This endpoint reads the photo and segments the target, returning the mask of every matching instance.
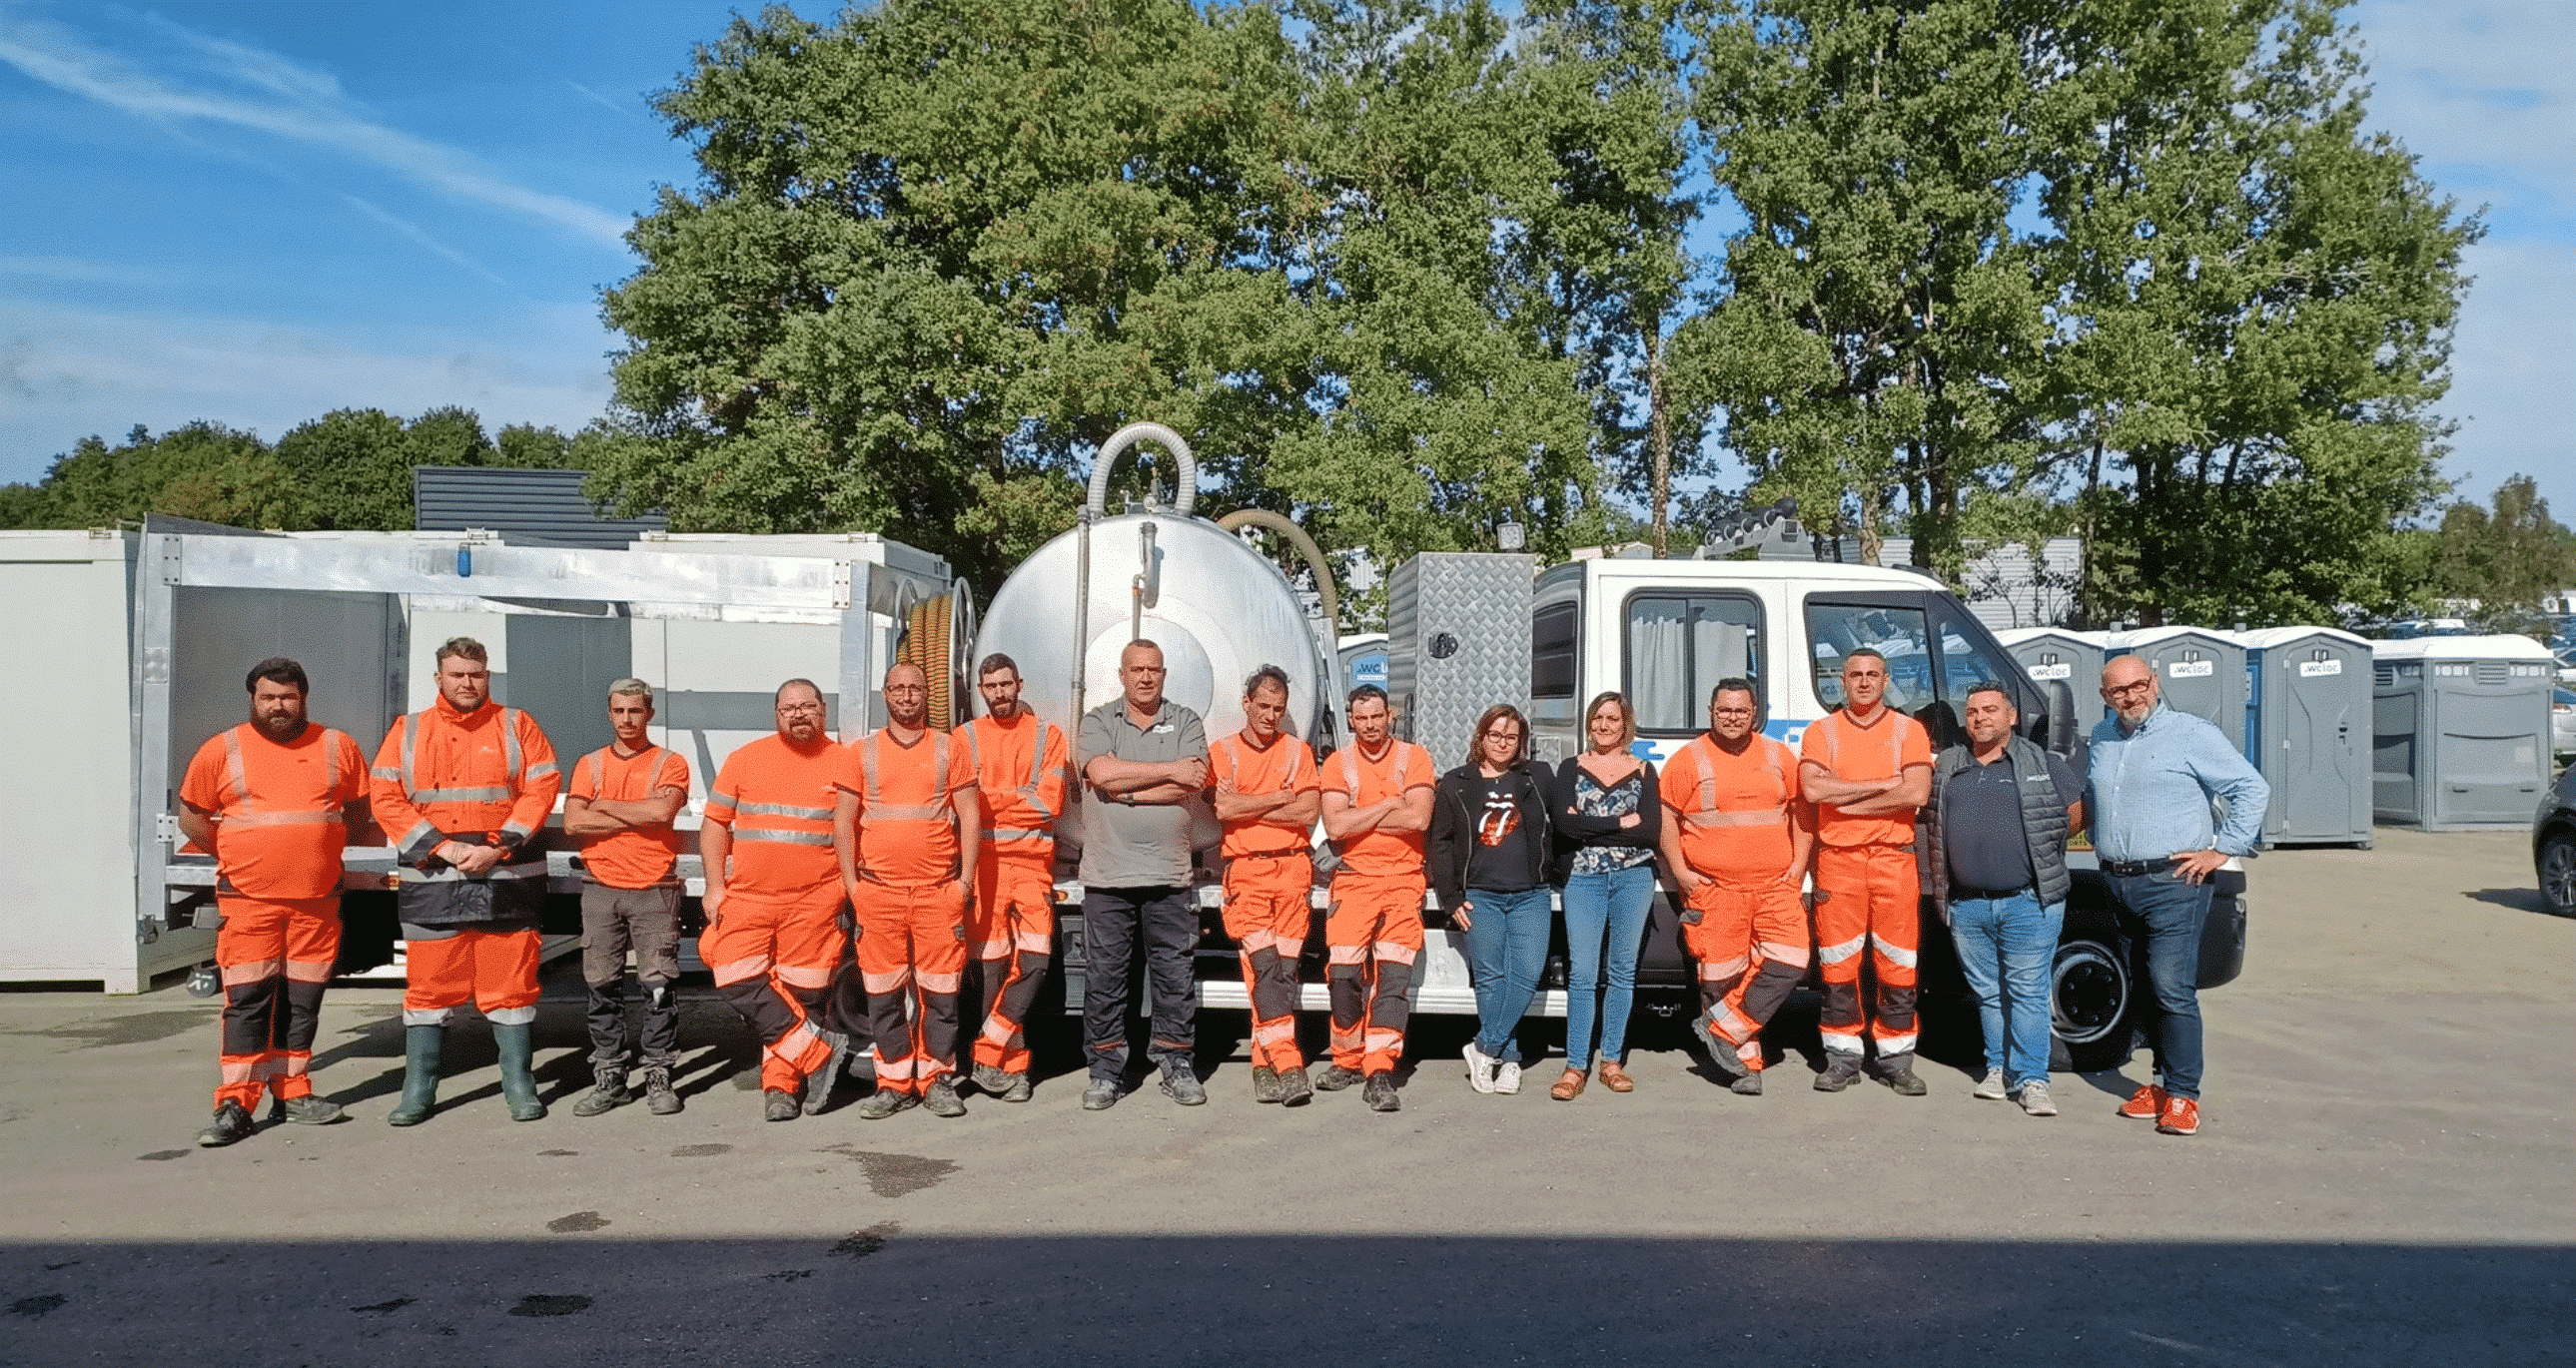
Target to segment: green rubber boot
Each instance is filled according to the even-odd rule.
[[[415,1025],[405,1028],[406,1068],[400,1103],[386,1118],[393,1126],[411,1126],[425,1122],[434,1111],[442,1061],[444,1028],[437,1025]]]
[[[535,1121],[547,1116],[547,1108],[540,1099],[533,1073],[533,1023],[505,1024],[495,1023],[492,1027],[502,1079],[503,1092],[512,1120],[522,1122]]]

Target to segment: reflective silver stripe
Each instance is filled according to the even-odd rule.
[[[523,758],[521,744],[516,730],[517,710],[505,707],[500,711],[499,724],[503,732],[506,782],[514,788],[522,777]]]
[[[558,765],[552,761],[544,761],[528,768],[522,778],[533,779],[558,776],[560,772]]]
[[[343,817],[337,809],[323,810],[263,812],[235,814],[222,819],[222,824],[228,831],[252,827],[303,825],[344,825]]]
[[[505,823],[502,829],[503,833],[515,836],[523,840],[533,834],[533,829],[525,823],[514,819]]]
[[[592,777],[590,786],[595,797],[606,798],[605,765],[607,750],[592,754]],[[578,764],[575,777],[578,781]]]
[[[398,843],[399,848],[408,850],[425,837],[437,834],[435,826],[424,819],[405,833]]]
[[[391,781],[399,783],[403,777],[403,773],[399,768],[385,767],[373,767],[370,772],[373,778]]]
[[[952,790],[936,788],[940,801],[931,805],[884,805],[879,802],[878,744],[883,732],[869,734],[861,744],[860,758],[865,792],[862,820],[936,820],[953,815]],[[936,785],[944,784],[950,767],[949,733],[934,733],[932,754]]]
[[[1728,826],[1759,826],[1787,822],[1788,816],[1787,801],[1797,796],[1789,790],[1786,774],[1780,764],[1781,751],[1772,748],[1777,744],[1766,737],[1755,737],[1754,741],[1767,769],[1783,794],[1783,803],[1773,808],[1738,811],[1722,811],[1716,807],[1716,778],[1712,760],[1700,742],[1686,750],[1697,766],[1699,776],[1695,791],[1699,807],[1683,814],[1684,822],[1697,827]],[[1713,748],[1715,743],[1702,738],[1706,746]]]
[[[652,788],[671,787],[679,787],[685,789],[685,783],[665,784],[664,780],[673,764],[677,762],[679,758],[675,752],[660,750],[661,760],[656,764],[652,784]]]
[[[736,810],[738,801],[735,795],[719,790],[711,790],[707,800],[707,807],[712,810],[720,807],[729,811]]]
[[[836,813],[833,807],[808,807],[792,805],[763,803],[741,803],[734,806],[737,813],[764,816],[778,816],[817,821],[831,820]]]
[[[1030,808],[1043,817],[1052,819],[1059,815],[1045,805],[1039,796],[1039,790],[1045,776],[1044,762],[1051,725],[1040,719],[1032,751],[1032,761],[1028,783],[1017,791]]]
[[[326,765],[326,799],[337,790],[339,775],[339,757],[340,749],[335,742],[338,734],[323,728],[321,743],[325,751]]]
[[[868,821],[934,821],[948,817],[953,810],[945,803],[925,805],[899,805],[881,804],[869,808],[862,819]]]
[[[982,835],[985,839],[997,841],[1035,840],[1051,839],[1052,832],[1042,829],[1012,828],[983,828]]]
[[[413,791],[416,785],[416,735],[420,714],[409,714],[404,717],[400,756],[400,784],[407,794]]]
[[[438,802],[507,802],[512,796],[512,789],[501,786],[487,787],[427,789],[411,791],[410,798],[416,804]]]
[[[801,831],[788,829],[751,827],[734,827],[733,838],[738,842],[764,842],[829,848],[834,839],[830,833]]]
[[[252,797],[247,780],[245,763],[241,748],[239,728],[226,730],[223,736],[226,752],[228,776],[234,789],[237,802],[247,805]]]

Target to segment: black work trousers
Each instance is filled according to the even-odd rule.
[[[1158,1063],[1166,1057],[1191,1055],[1198,998],[1192,967],[1199,931],[1197,910],[1188,887],[1146,886],[1122,888],[1086,888],[1082,904],[1085,957],[1084,1013],[1086,1046],[1092,1078],[1118,1079],[1123,1074],[1128,1058],[1127,1032],[1131,979],[1138,950],[1143,949],[1151,1008],[1149,1053]]]

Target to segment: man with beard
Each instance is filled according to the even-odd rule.
[[[1011,657],[997,653],[982,660],[977,686],[987,712],[951,733],[974,767],[985,813],[975,870],[975,896],[968,914],[968,942],[975,959],[977,989],[972,1077],[978,1086],[1006,1102],[1027,1102],[1033,1094],[1025,1029],[1052,955],[1055,921],[1051,872],[1055,853],[1054,825],[1065,809],[1070,763],[1066,735],[1021,704],[1022,676]]]
[[[1393,1072],[1403,1053],[1413,972],[1424,944],[1425,848],[1438,772],[1423,747],[1392,737],[1388,695],[1376,685],[1362,685],[1349,695],[1346,713],[1354,739],[1324,766],[1321,806],[1324,829],[1339,851],[1343,866],[1333,877],[1326,926],[1333,1063],[1313,1085],[1334,1092],[1363,1082],[1363,1099],[1372,1111],[1395,1112],[1402,1106]]]
[[[1801,795],[1816,806],[1815,927],[1824,993],[1818,1028],[1828,1062],[1813,1084],[1818,1091],[1840,1092],[1864,1072],[1864,1045],[1874,1051],[1873,1076],[1902,1096],[1923,1096],[1928,1089],[1911,1068],[1917,1041],[1916,1012],[1920,887],[1914,844],[1915,813],[1929,795],[1932,757],[1928,732],[1919,722],[1886,704],[1887,665],[1881,652],[1863,646],[1848,653],[1842,666],[1843,705],[1806,729],[1801,741]],[[1877,1000],[1865,1010],[1860,989],[1861,953],[1871,948]]]

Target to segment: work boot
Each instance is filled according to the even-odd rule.
[[[1929,1088],[1908,1066],[1877,1075],[1876,1080],[1889,1087],[1900,1096],[1919,1097],[1927,1094]]]
[[[827,1030],[819,1033],[832,1051],[824,1067],[805,1075],[801,1108],[806,1115],[817,1115],[826,1108],[836,1081],[848,1063],[851,1051],[850,1039],[846,1034]]]
[[[1094,1076],[1089,1081],[1081,1097],[1082,1109],[1094,1111],[1105,1111],[1116,1105],[1122,1095],[1117,1078]]]
[[[952,1118],[966,1115],[967,1109],[958,1094],[951,1076],[942,1074],[930,1083],[922,1099],[923,1107],[937,1117]]]
[[[1033,1085],[1030,1073],[1024,1071],[1003,1075],[1008,1081],[1006,1086],[999,1094],[999,1099],[1006,1103],[1026,1103],[1033,1098]]]
[[[1761,1096],[1763,1092],[1763,1075],[1759,1070],[1747,1073],[1728,1084],[1731,1093],[1748,1097]]]
[[[1257,1066],[1251,1072],[1252,1099],[1259,1104],[1275,1104],[1283,1101],[1284,1093],[1280,1075],[1276,1070],[1267,1066]]]
[[[1714,1068],[1728,1081],[1746,1076],[1748,1070],[1734,1049],[1715,1036],[1704,1014],[1693,1019],[1691,1029],[1706,1051]]]
[[[918,1096],[907,1092],[894,1091],[881,1087],[855,1106],[856,1114],[863,1120],[881,1120],[917,1105],[923,1100]]]
[[[197,1134],[196,1141],[201,1147],[211,1148],[227,1146],[253,1134],[254,1121],[249,1112],[237,1102],[227,1100],[216,1109],[210,1124]]]
[[[1179,1105],[1188,1106],[1204,1105],[1208,1097],[1206,1089],[1196,1076],[1189,1060],[1181,1056],[1167,1056],[1161,1063],[1162,1076],[1159,1087]]]
[[[1382,1070],[1367,1076],[1363,1092],[1364,1101],[1371,1110],[1379,1112],[1394,1112],[1400,1110],[1401,1102],[1391,1070]]]
[[[278,1110],[288,1122],[303,1125],[329,1125],[345,1119],[345,1110],[341,1105],[311,1094],[278,1101]]]
[[[1814,1089],[1821,1092],[1837,1093],[1846,1090],[1853,1081],[1861,1076],[1862,1069],[1858,1060],[1829,1054],[1825,1069],[1815,1076]]]
[[[676,1115],[684,1110],[684,1102],[672,1087],[670,1068],[656,1066],[645,1069],[646,1102],[650,1113],[657,1116]]]
[[[1304,1066],[1279,1071],[1281,1094],[1279,1100],[1282,1106],[1301,1106],[1310,1102],[1315,1090]]]
[[[1340,1091],[1364,1082],[1364,1076],[1358,1071],[1334,1064],[1327,1067],[1311,1081],[1314,1090],[1328,1092]]]
[[[387,1116],[388,1123],[398,1127],[418,1125],[428,1119],[434,1110],[443,1054],[444,1027],[437,1025],[416,1025],[405,1028],[406,1059],[405,1074],[399,1103]]]
[[[539,1096],[533,1072],[533,1023],[494,1023],[492,1027],[501,1075],[504,1097],[512,1119],[521,1123],[543,1119],[547,1114],[547,1108]]]
[[[624,1069],[620,1066],[600,1065],[594,1069],[595,1087],[574,1105],[573,1114],[578,1117],[589,1117],[605,1114],[630,1100]]]
[[[990,1095],[1000,1096],[1010,1088],[1012,1076],[997,1065],[979,1062],[972,1066],[971,1080],[980,1089]]]
[[[766,1089],[764,1093],[764,1121],[773,1123],[791,1121],[803,1114],[797,1094],[781,1089]]]

